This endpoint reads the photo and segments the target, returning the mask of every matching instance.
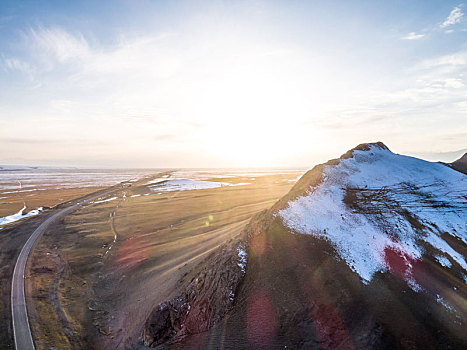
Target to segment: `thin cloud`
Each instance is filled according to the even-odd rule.
[[[426,35],[424,34],[418,34],[415,32],[411,32],[405,36],[401,37],[402,40],[418,40],[424,37]]]
[[[308,126],[312,126],[317,128],[337,130],[341,129],[345,130],[359,128],[364,125],[369,126],[381,125],[381,123],[387,122],[390,115],[390,113],[384,113],[376,107],[365,107],[358,108],[331,112],[318,119],[314,119],[303,122],[303,125]]]
[[[160,135],[153,137],[154,141],[159,141],[157,142],[164,141],[173,141],[177,139],[178,137],[177,135],[173,134],[162,134],[164,135]]]
[[[419,157],[424,158],[431,161],[437,161],[450,162],[454,161],[458,159],[467,152],[467,149],[464,148],[459,150],[447,152],[413,152],[412,154]],[[460,133],[462,134],[450,135],[446,135],[440,136],[440,139],[447,140],[454,140],[460,137],[465,137],[466,133]]]
[[[444,80],[444,86],[450,88],[454,88],[456,89],[464,87],[465,85],[462,81],[461,79],[455,78],[449,78]]]
[[[31,77],[33,77],[35,73],[35,69],[28,63],[23,61],[16,58],[5,58],[3,61],[3,66],[8,70],[13,71],[15,70],[26,74],[30,76]]]
[[[446,140],[451,140],[462,139],[466,140],[467,138],[467,130],[466,132],[462,132],[449,134],[443,136],[443,139]],[[467,148],[463,149],[455,152],[458,153],[463,153],[467,152]]]
[[[43,144],[53,144],[57,143],[57,140],[34,139],[27,138],[4,138],[3,141],[7,143],[22,144],[32,145]]]
[[[82,59],[90,56],[91,53],[89,45],[85,38],[80,34],[75,36],[60,28],[55,27],[53,28],[48,28],[40,27],[37,29],[30,29],[30,36],[33,40],[33,42],[38,50],[44,54],[50,54],[60,62],[63,63],[70,60],[77,59]]]
[[[84,143],[89,143],[89,139],[79,138],[57,138],[49,139],[51,138],[45,139],[41,138],[13,137],[9,137],[11,138],[5,137],[7,138],[2,138],[2,141],[9,144],[32,145],[46,145],[50,144],[51,145],[68,145],[72,144],[81,145]],[[113,142],[114,144],[120,142],[117,140],[114,141],[110,140],[101,141],[103,140],[93,140],[92,143],[93,146],[102,145],[106,145]]]
[[[444,29],[444,33],[447,34],[454,33],[455,31],[454,29],[448,28],[462,21],[464,14],[460,5],[455,7],[450,13],[446,19],[440,24],[439,23],[439,28]],[[425,37],[426,34],[419,33],[415,32],[411,32],[406,35],[401,37],[400,39],[405,40],[419,40]],[[429,33],[428,34],[438,30],[438,25],[437,25],[429,29],[423,30]],[[461,31],[465,31],[462,28]]]
[[[447,55],[442,56],[437,58],[425,60],[419,64],[418,68],[425,69],[443,66],[452,66],[459,67],[467,65],[467,51],[460,51],[455,53]]]
[[[460,22],[462,19],[462,18],[464,15],[461,8],[459,7],[455,7],[450,13],[448,17],[445,20],[440,26],[440,28],[445,28]]]

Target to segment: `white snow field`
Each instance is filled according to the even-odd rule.
[[[26,208],[25,205],[20,211],[14,214],[5,217],[1,217],[0,220],[0,226],[6,225],[6,224],[10,223],[29,217],[39,214],[42,210],[44,208],[40,207],[40,208],[29,211],[28,213],[23,215],[23,213]]]
[[[312,235],[330,241],[338,254],[361,278],[363,283],[370,281],[375,272],[398,269],[410,286],[417,291],[418,287],[412,275],[414,263],[422,257],[429,244],[437,251],[436,260],[441,265],[449,269],[455,263],[467,272],[467,264],[463,256],[453,249],[441,235],[447,233],[467,243],[467,176],[439,163],[434,163],[411,157],[395,154],[388,150],[372,144],[368,151],[355,150],[351,158],[339,159],[338,165],[325,165],[320,183],[308,190],[307,194],[290,202],[279,214],[283,221],[293,232]],[[395,267],[393,263],[394,256],[398,260],[399,267]]]
[[[179,179],[175,180],[164,180],[148,186],[150,188],[154,191],[161,192],[183,191],[216,188],[230,186],[247,185],[250,183],[233,184],[221,182],[215,182],[194,180],[184,179]]]

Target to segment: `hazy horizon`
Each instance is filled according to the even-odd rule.
[[[363,142],[383,141],[393,152],[415,156],[434,161],[454,161],[466,151],[467,75],[467,25],[465,4],[453,1],[372,2],[228,1],[159,1],[111,1],[68,3],[57,1],[2,1],[0,8],[0,164],[94,168],[216,168],[309,167],[337,156]]]
[[[318,160],[317,162],[308,164],[304,163],[300,165],[278,166],[245,166],[223,167],[212,167],[207,166],[203,167],[185,167],[181,166],[169,167],[130,167],[100,166],[58,165],[44,164],[40,163],[34,164],[23,163],[21,162],[10,164],[0,163],[0,167],[5,166],[32,167],[56,169],[67,169],[90,170],[123,170],[127,169],[132,170],[165,170],[169,169],[192,170],[243,170],[260,170],[301,169],[310,169],[316,165],[338,157],[340,154],[326,159]],[[404,154],[406,155],[422,159],[433,162],[443,162],[450,163],[458,159],[467,153],[467,149],[462,149],[460,150],[451,152],[429,153],[424,153]]]

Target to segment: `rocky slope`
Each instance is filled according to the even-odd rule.
[[[232,307],[237,286],[245,272],[246,258],[243,236],[242,235],[228,242],[218,249],[193,271],[182,279],[179,283],[183,285],[182,292],[176,297],[157,306],[152,312],[145,325],[142,336],[142,343],[146,346],[153,347],[169,340],[179,340],[187,335],[207,331],[213,324],[221,319]]]
[[[268,210],[260,213],[252,220],[242,235],[211,256],[181,284],[179,297],[155,308],[145,327],[142,337],[143,345],[181,348],[273,349],[278,348],[329,349],[404,349],[465,348],[467,344],[465,329],[467,321],[467,176],[441,164],[395,154],[381,143],[359,145],[339,158],[317,166],[305,174],[285,197]],[[244,246],[249,260],[243,275]]]
[[[465,174],[467,174],[467,153],[462,156],[462,157],[455,161],[450,164],[451,167],[456,170]]]

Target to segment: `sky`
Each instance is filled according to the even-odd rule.
[[[463,2],[418,0],[406,1],[165,1],[131,0],[101,1],[2,1],[0,5],[0,164],[99,167],[151,167],[308,167],[338,156],[360,143],[382,141],[393,151],[433,160],[452,161],[467,151],[467,8]]]

